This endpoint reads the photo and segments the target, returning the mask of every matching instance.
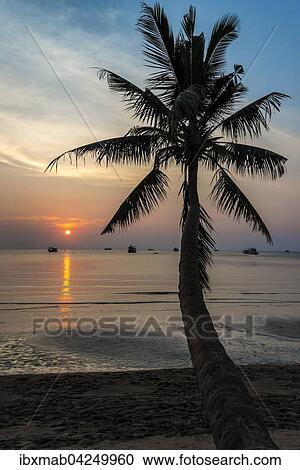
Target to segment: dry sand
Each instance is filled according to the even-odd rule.
[[[201,401],[192,369],[175,369],[116,373],[90,373],[4,376],[0,376],[0,419],[1,425],[0,448],[5,449],[140,449],[213,449],[214,445],[203,412]],[[250,391],[267,425],[280,448],[293,449],[300,449],[299,397],[300,379],[300,366],[248,366],[243,368],[252,385]]]

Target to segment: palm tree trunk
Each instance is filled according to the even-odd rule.
[[[204,300],[199,274],[198,253],[198,242],[197,238],[200,212],[197,185],[198,164],[196,160],[190,165],[188,178],[189,188],[189,200],[190,206],[184,226],[182,235],[179,273],[179,300],[189,348],[194,369],[203,398],[204,407],[212,432],[217,449],[277,449],[254,407],[241,375],[227,354],[219,339]]]

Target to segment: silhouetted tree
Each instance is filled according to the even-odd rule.
[[[239,35],[239,21],[236,15],[226,15],[216,22],[208,42],[203,33],[195,34],[196,9],[192,6],[183,18],[180,32],[175,37],[162,7],[157,2],[153,7],[143,4],[138,26],[144,40],[143,51],[151,71],[144,90],[110,70],[98,69],[99,79],[106,78],[111,91],[120,94],[139,125],[130,129],[125,136],[91,143],[64,153],[49,163],[48,170],[57,167],[59,161],[66,156],[79,160],[90,154],[98,164],[152,165],[151,170],[127,197],[104,229],[103,234],[126,228],[154,209],[166,198],[169,180],[164,171],[171,165],[178,165],[184,180],[181,190],[183,201],[179,288],[180,306],[193,365],[203,397],[205,409],[217,448],[224,449],[267,449],[276,447],[256,411],[241,376],[220,342],[204,300],[203,291],[209,287],[207,268],[211,263],[214,244],[212,236],[212,222],[198,197],[199,169],[213,171],[214,175],[210,197],[220,211],[239,221],[244,220],[249,223],[253,230],[261,232],[268,242],[272,242],[268,229],[257,211],[234,179],[233,173],[243,176],[266,178],[274,180],[282,176],[285,170],[286,158],[271,151],[245,143],[245,138],[258,138],[263,130],[268,130],[268,123],[274,110],[279,110],[284,93],[272,92],[242,107],[238,106],[248,90],[241,82],[242,66],[236,65],[232,73],[225,73],[225,58],[228,47]]]

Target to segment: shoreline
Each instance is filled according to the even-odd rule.
[[[90,372],[35,374],[0,375],[1,400],[0,411],[0,449],[6,449],[135,449],[185,449],[213,449],[214,445],[203,411],[201,400],[192,369],[159,369],[117,372]],[[300,422],[299,418],[300,398],[300,365],[249,365],[241,367],[249,380],[248,388],[262,417],[270,430],[275,441],[280,448],[300,448]]]

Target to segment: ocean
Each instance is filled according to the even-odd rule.
[[[113,371],[187,367],[191,365],[181,320],[177,294],[179,253],[167,252],[139,251],[135,254],[115,250],[61,251],[57,253],[35,250],[0,250],[0,374],[94,371]],[[299,363],[300,314],[300,253],[263,252],[256,256],[222,251],[215,253],[211,276],[211,291],[206,294],[206,301],[222,341],[231,357],[239,364],[286,364]]]

